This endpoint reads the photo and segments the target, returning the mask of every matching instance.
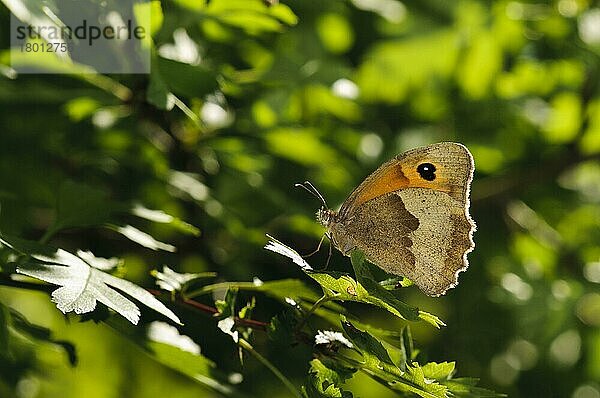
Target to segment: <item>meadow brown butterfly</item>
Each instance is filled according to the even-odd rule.
[[[363,251],[369,261],[390,273],[406,277],[411,280],[427,295],[438,297],[457,284],[458,273],[468,268],[467,254],[474,249],[473,235],[476,226],[469,213],[469,194],[474,168],[473,157],[465,146],[457,143],[443,142],[410,150],[383,164],[363,181],[348,197],[337,212],[324,206],[317,213],[318,221],[327,228],[327,235],[335,247],[348,256],[355,248]]]

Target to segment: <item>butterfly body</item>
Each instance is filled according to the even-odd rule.
[[[318,219],[326,228],[333,245],[347,256],[355,249],[361,249],[370,261],[388,272],[409,278],[425,293],[432,296],[439,296],[457,284],[458,273],[466,269],[468,265],[466,254],[474,248],[472,236],[476,226],[469,214],[469,190],[474,168],[473,159],[467,148],[460,144],[445,142],[411,150],[394,158],[381,166],[361,183],[350,195],[338,212],[322,208],[318,213]]]

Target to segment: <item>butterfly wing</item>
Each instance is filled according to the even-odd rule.
[[[389,272],[408,277],[428,295],[440,295],[457,283],[457,274],[468,267],[466,255],[474,248],[472,237],[475,225],[468,212],[469,202],[468,196],[474,168],[472,156],[463,145],[452,143],[441,143],[409,151],[384,164],[366,179],[350,196],[340,210],[338,220],[330,229],[337,246],[345,253],[355,247],[363,250],[370,261]],[[418,170],[421,164],[433,165],[435,178],[424,178]]]

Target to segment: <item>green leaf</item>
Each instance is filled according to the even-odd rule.
[[[226,293],[224,300],[216,300],[215,305],[219,313],[219,318],[225,318],[236,315],[235,310],[235,306],[237,297],[238,289],[236,288],[229,288]]]
[[[34,255],[50,257],[56,254],[56,248],[41,244],[37,242],[33,241],[26,240],[13,236],[5,234],[0,235],[0,242],[4,245],[22,255]]]
[[[441,363],[431,362],[422,366],[421,368],[425,377],[429,379],[434,379],[439,381],[443,381],[449,379],[452,375],[455,369],[455,362],[443,362]]]
[[[218,290],[224,290],[234,287],[243,290],[260,292],[279,301],[284,304],[289,306],[294,302],[293,307],[307,310],[321,297],[316,292],[303,281],[295,279],[285,279],[265,282],[236,282],[220,283],[204,286],[195,291],[188,292],[186,296],[191,298]],[[337,325],[340,313],[345,313],[345,309],[341,306],[331,302],[326,302],[314,312],[331,323]]]
[[[86,253],[85,257],[90,263],[78,256],[61,249],[43,248],[43,254],[35,251],[26,253],[41,263],[22,263],[17,269],[18,273],[30,276],[61,287],[53,291],[52,300],[64,314],[73,311],[78,314],[90,312],[94,310],[98,301],[113,309],[134,324],[139,321],[140,310],[134,303],[112,288],[120,290],[177,323],[181,323],[176,315],[146,290],[126,280],[115,277],[91,266],[103,259],[90,260],[91,253]],[[23,241],[20,241],[20,247],[15,247],[3,237],[0,241],[13,249],[23,253]],[[39,245],[29,243],[27,246],[31,248]]]
[[[201,65],[191,65],[168,59],[157,57],[157,66],[161,77],[170,91],[176,94],[192,98],[200,98],[216,90],[218,86],[215,72]]]
[[[215,369],[215,364],[209,359],[204,356],[190,353],[172,345],[160,342],[150,341],[148,345],[154,357],[160,362],[194,379],[195,379],[196,374],[209,375],[211,371]]]
[[[279,2],[278,4],[269,7],[269,14],[277,18],[281,21],[289,25],[296,25],[298,21],[298,18],[288,6]]]
[[[448,387],[453,396],[467,398],[494,398],[505,397],[508,395],[499,393],[483,388],[475,386],[479,380],[475,378],[458,378],[449,380],[443,382],[444,385]]]
[[[351,378],[357,369],[344,367],[333,361],[325,359],[313,359],[310,363],[310,367],[308,377],[308,384],[302,389],[306,397],[313,398],[320,398],[324,397],[339,398],[350,398],[353,396],[351,392],[342,390],[341,386],[347,379]]]
[[[401,349],[404,359],[403,363],[401,368],[405,371],[406,363],[411,363],[416,355],[413,344],[410,328],[411,327],[407,326],[403,328],[401,335],[401,342],[400,340]]]
[[[330,295],[334,296],[336,300],[361,302],[374,305],[384,309],[400,318],[415,321],[419,319],[419,312],[417,308],[409,306],[397,299],[389,292],[372,280],[366,280],[367,288],[346,274],[335,272],[312,272],[308,271],[307,274],[321,285],[322,288]],[[373,295],[372,292],[379,295]]]
[[[243,29],[249,34],[256,35],[268,32],[274,32],[281,31],[283,27],[282,22],[289,25],[295,25],[298,19],[296,15],[292,12],[290,8],[281,4],[269,7],[260,0],[214,0],[209,3],[205,10],[206,14],[224,24]]]
[[[241,319],[247,319],[251,318],[252,314],[253,311],[256,305],[256,300],[253,296],[247,303],[247,304],[238,311],[238,317]]]
[[[133,7],[134,9],[134,14],[138,23],[141,21],[150,23],[150,26],[143,26],[148,28],[149,36],[153,36],[159,31],[162,26],[164,18],[163,12],[161,6],[161,2],[157,0],[152,0],[152,1],[140,3],[134,3]]]
[[[412,393],[425,398],[445,398],[450,397],[450,392],[462,393],[466,392],[471,393],[477,389],[474,384],[467,385],[466,381],[472,379],[467,379],[454,385],[454,381],[450,379],[455,368],[455,362],[429,363],[421,367],[418,363],[410,360],[413,356],[412,340],[408,326],[402,333],[402,353],[405,358],[409,358],[406,362],[403,370],[393,362],[387,349],[374,337],[368,332],[357,329],[354,325],[343,318],[342,327],[357,350],[361,353],[363,360],[361,369],[376,380],[385,384],[394,390]]]
[[[448,389],[445,385],[440,384],[434,380],[426,379],[423,371],[419,364],[413,361],[412,365],[407,365],[406,370],[402,378],[403,382],[390,383],[390,386],[393,390],[411,392],[423,398],[448,398],[450,397]]]
[[[420,310],[419,311],[419,318],[429,323],[439,329],[442,326],[446,326],[446,325],[440,318],[433,314]]]
[[[404,373],[393,362],[388,352],[382,344],[369,333],[358,329],[343,317],[342,322],[342,327],[349,338],[362,355],[365,367],[374,370],[382,370],[388,373],[393,377],[398,378]]]
[[[151,104],[162,110],[172,110],[176,101],[176,97],[170,91],[159,72],[154,67],[151,73],[148,86],[146,92],[146,100]]]
[[[287,310],[271,318],[271,320],[267,328],[267,334],[270,340],[283,345],[289,345],[295,340],[295,329],[298,324],[298,318],[289,310]]]
[[[335,272],[314,272],[310,266],[295,250],[273,238],[269,236],[269,241],[265,248],[292,259],[306,274],[319,283],[325,294],[337,300],[344,301],[355,301],[375,305],[403,319],[414,321],[421,319],[426,321],[437,327],[444,324],[438,318],[409,305],[397,299],[394,295],[379,284],[373,279],[366,265],[364,254],[355,250],[352,255],[352,261],[358,282],[345,273]]]

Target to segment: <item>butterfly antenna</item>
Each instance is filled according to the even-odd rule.
[[[302,183],[297,183],[296,182],[295,187],[300,187],[304,189],[312,195],[316,197],[326,209],[328,206],[323,196],[322,195],[314,185],[309,181],[306,181]]]
[[[313,184],[309,181],[305,181],[302,183],[297,183],[293,186],[297,187],[301,187],[319,200],[324,208],[328,209],[329,207],[326,202],[323,196]],[[320,251],[323,242],[327,234],[323,234],[316,249],[312,252],[306,255],[301,256],[304,258],[310,257]],[[330,243],[328,256],[325,268],[326,270],[328,266],[332,255],[332,246]]]

